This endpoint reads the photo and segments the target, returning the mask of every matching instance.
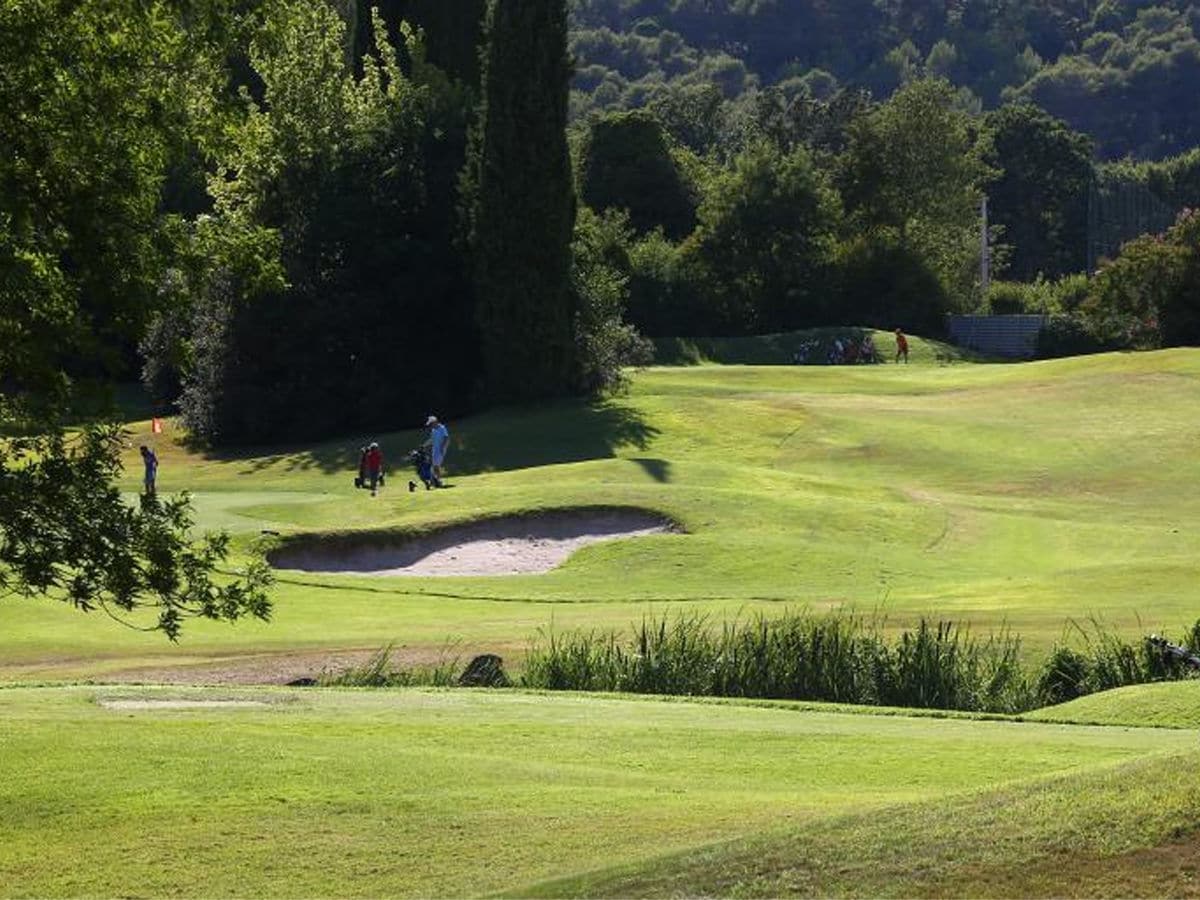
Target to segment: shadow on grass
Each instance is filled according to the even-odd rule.
[[[618,449],[629,448],[641,451],[647,449],[660,432],[637,411],[617,401],[592,403],[564,402],[545,405],[537,409],[515,410],[491,413],[467,421],[457,430],[452,424],[452,447],[446,464],[453,474],[473,474],[529,468],[615,457]]]
[[[640,458],[633,458],[631,461],[635,463],[643,469],[651,478],[660,483],[670,483],[672,479],[671,469],[672,467],[670,462],[662,459]]]
[[[869,335],[874,341],[878,363],[892,363],[895,359],[895,341],[891,333],[868,328],[847,326],[817,328],[777,334],[716,338],[664,338],[655,340],[655,362],[660,365],[675,366],[688,366],[712,363],[727,365],[844,365],[851,361],[835,362],[834,343],[839,340],[844,344],[850,340],[859,346]],[[930,356],[929,361],[944,364],[961,361],[984,361],[981,355],[935,340],[917,338],[909,334],[913,360]],[[865,362],[857,359],[852,364]]]
[[[534,408],[515,408],[491,411],[459,422],[448,422],[452,444],[445,464],[450,477],[537,467],[615,457],[618,449],[645,450],[659,433],[638,411],[618,402],[557,401]],[[384,452],[386,469],[398,475],[411,469],[405,456],[426,439],[425,431],[412,429],[311,445],[196,449],[208,460],[246,463],[243,474],[256,475],[320,472],[326,474],[357,471],[362,445],[377,440]],[[669,466],[662,462],[658,476],[648,467],[653,477],[666,479]]]

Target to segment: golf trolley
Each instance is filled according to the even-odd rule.
[[[1194,670],[1200,671],[1200,656],[1184,647],[1171,643],[1161,636],[1153,635],[1147,638],[1149,644],[1158,649],[1165,659],[1169,658],[1180,662]]]
[[[407,458],[412,465],[418,478],[424,485],[427,490],[442,486],[433,468],[431,453],[428,448],[423,446],[413,450],[408,454]],[[409,481],[409,492],[416,491],[416,482]]]

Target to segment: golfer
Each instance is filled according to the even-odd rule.
[[[896,361],[897,365],[903,358],[904,363],[908,364],[908,344],[907,339],[900,327],[895,329],[896,349]]]
[[[377,496],[377,486],[382,481],[383,455],[378,443],[372,442],[368,447],[365,457],[366,481],[370,488],[372,497]]]
[[[158,462],[156,454],[147,445],[140,445],[140,452],[144,465],[144,491],[146,495],[152,497],[156,495],[156,481]]]
[[[430,435],[428,444],[430,448],[434,479],[434,483],[439,486],[443,475],[443,468],[446,455],[449,445],[449,432],[445,425],[434,415],[429,415],[426,421],[426,427],[430,429]]]

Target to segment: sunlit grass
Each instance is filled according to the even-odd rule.
[[[998,786],[1024,797],[1028,781],[1098,771],[1155,754],[1181,752],[1195,743],[1186,732],[870,715],[781,707],[499,692],[181,689],[107,688],[0,689],[0,753],[5,769],[0,792],[0,896],[462,896],[517,889],[545,879],[635,863],[668,874],[662,855],[732,838],[797,829],[821,843],[851,840],[843,852],[888,852],[870,843],[908,807],[919,824],[932,819],[923,803],[957,809],[969,792]],[[155,707],[161,701],[253,701],[251,706]],[[920,836],[902,829],[887,841],[898,854]],[[722,892],[723,881],[685,881],[693,890]],[[871,832],[846,838],[847,822]],[[147,706],[102,705],[131,699]],[[948,818],[931,835],[950,829]]]
[[[524,411],[500,410],[453,424],[452,490],[410,493],[390,487],[375,501],[351,486],[358,445],[377,436],[394,462],[421,438],[417,431],[355,436],[314,447],[272,448],[211,457],[184,449],[172,424],[156,441],[161,459],[160,489],[193,491],[201,527],[229,528],[243,547],[267,530],[285,533],[428,526],[490,514],[602,503],[658,509],[685,525],[690,534],[654,536],[587,548],[549,575],[500,578],[384,579],[282,574],[273,623],[190,627],[177,648],[49,602],[0,602],[0,677],[102,676],[122,669],[266,653],[396,646],[428,653],[448,642],[517,656],[542,625],[621,627],[680,608],[722,619],[781,607],[844,608],[884,617],[894,631],[925,617],[954,619],[981,635],[1007,625],[1038,658],[1067,632],[1067,620],[1097,617],[1130,639],[1149,631],[1180,632],[1198,618],[1191,594],[1200,568],[1200,495],[1186,488],[1200,476],[1199,352],[1180,350],[1035,363],[836,367],[705,366],[652,369],[635,375],[630,393],[598,406],[566,402]],[[150,439],[146,422],[132,425],[131,444]],[[137,489],[136,452],[131,446],[127,488]]]

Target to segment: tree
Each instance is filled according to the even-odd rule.
[[[1009,263],[1012,276],[1019,280],[1032,280],[1040,273],[1052,278],[1085,269],[1087,262],[1087,195],[1092,176],[1092,141],[1030,103],[1008,105],[988,115],[985,128],[985,160],[996,173],[986,186],[993,222],[1003,227],[1004,242],[1012,248]]]
[[[345,6],[357,69],[355,74],[362,74],[362,62],[367,55],[377,55],[377,41],[373,23],[373,9],[378,10],[379,17],[387,27],[386,41],[394,47],[403,48],[406,42],[400,28],[403,21],[422,32],[428,61],[451,77],[476,90],[479,84],[479,57],[486,0],[458,0],[450,4],[437,0],[333,0]]]
[[[573,244],[572,282],[578,305],[576,332],[577,387],[582,394],[598,395],[614,391],[625,384],[624,369],[629,366],[647,364],[653,357],[653,346],[623,319],[630,294],[628,289],[630,264],[627,249],[631,236],[627,218],[622,212],[612,212],[600,217],[585,206],[577,219]]]
[[[1126,345],[1151,347],[1160,346],[1200,345],[1200,213],[1187,209],[1164,235],[1140,237],[1124,245],[1118,257],[1104,266],[1093,282],[1082,311],[1096,332]]]
[[[125,438],[119,426],[92,427],[70,440],[57,430],[45,436],[12,440],[0,445],[0,596],[55,597],[83,611],[101,610],[126,625],[149,631],[159,631],[173,641],[179,638],[186,618],[234,621],[248,616],[266,620],[272,610],[267,591],[273,578],[265,560],[257,554],[238,577],[218,577],[230,554],[230,538],[224,533],[207,534],[197,542],[190,537],[193,520],[188,495],[165,499],[145,495],[138,506],[127,505],[115,484],[120,472],[120,453]]]
[[[561,394],[569,388],[573,366],[575,306],[570,285],[571,241],[575,216],[575,203],[565,130],[571,66],[567,51],[567,10],[565,0],[494,0],[489,13],[481,104],[469,166],[467,197],[470,214],[470,245],[478,305],[487,393],[495,400],[520,401]]]
[[[902,87],[888,101],[859,116],[851,125],[848,149],[840,161],[840,188],[852,223],[861,231],[884,230],[895,234],[901,247],[916,251],[936,273],[945,291],[965,306],[972,291],[978,254],[976,234],[982,182],[989,172],[981,160],[973,138],[969,115],[960,108],[958,94],[947,81],[919,80]]]
[[[122,347],[135,339],[154,303],[156,279],[166,250],[157,199],[171,141],[165,109],[180,102],[174,68],[186,61],[167,4],[154,3],[143,13],[137,3],[84,2],[65,14],[58,3],[5,4],[0,13],[0,55],[5,61],[0,79],[0,127],[6,150],[0,157],[0,359],[5,389],[24,388],[27,399],[48,399],[62,374],[93,375],[119,366]]]
[[[713,149],[721,139],[725,101],[719,89],[714,85],[704,83],[684,85],[672,82],[654,94],[649,106],[650,110],[672,138],[695,153],[704,154]]]
[[[470,290],[463,290],[462,257],[452,243],[455,184],[443,166],[431,182],[427,155],[452,157],[462,150],[454,136],[468,96],[426,62],[420,37],[402,28],[403,50],[390,46],[382,19],[373,19],[377,50],[365,56],[358,76],[344,55],[345,24],[329,5],[297,1],[276,3],[249,56],[263,89],[229,139],[211,183],[219,223],[230,229],[262,227],[277,234],[287,285],[279,290],[249,292],[246,278],[229,266],[197,294],[190,369],[185,373],[182,407],[191,430],[210,442],[226,444],[314,438],[422,419],[432,407],[448,415],[465,408],[479,369]]]
[[[646,233],[660,226],[666,235],[677,240],[689,234],[695,225],[696,203],[676,166],[661,126],[653,116],[643,111],[609,114],[592,124],[583,144],[580,163],[580,197],[591,209],[601,212],[611,209],[628,211],[630,223],[637,232]]]
[[[222,33],[232,17],[225,4],[121,0],[91,0],[69,5],[33,0],[0,8],[0,131],[6,136],[0,171],[0,429],[19,436],[0,442],[0,595],[56,597],[84,610],[103,608],[120,615],[151,607],[158,619],[139,623],[175,639],[188,615],[223,620],[269,615],[269,572],[259,558],[239,576],[214,577],[230,553],[228,539],[221,534],[192,543],[187,498],[127,505],[114,485],[120,471],[120,432],[112,427],[92,426],[68,438],[62,425],[68,415],[79,415],[82,381],[101,383],[127,369],[129,352],[152,315],[161,308],[160,278],[177,251],[177,223],[160,209],[160,191],[173,147],[186,141],[192,122],[178,111],[203,106],[217,88],[213,34]]]
[[[732,169],[720,174],[706,188],[696,233],[684,246],[700,274],[700,289],[709,294],[709,308],[725,329],[746,332],[765,332],[806,326],[819,323],[829,287],[828,278],[841,212],[836,193],[813,164],[809,151],[801,146],[787,153],[760,139],[735,159]]]

